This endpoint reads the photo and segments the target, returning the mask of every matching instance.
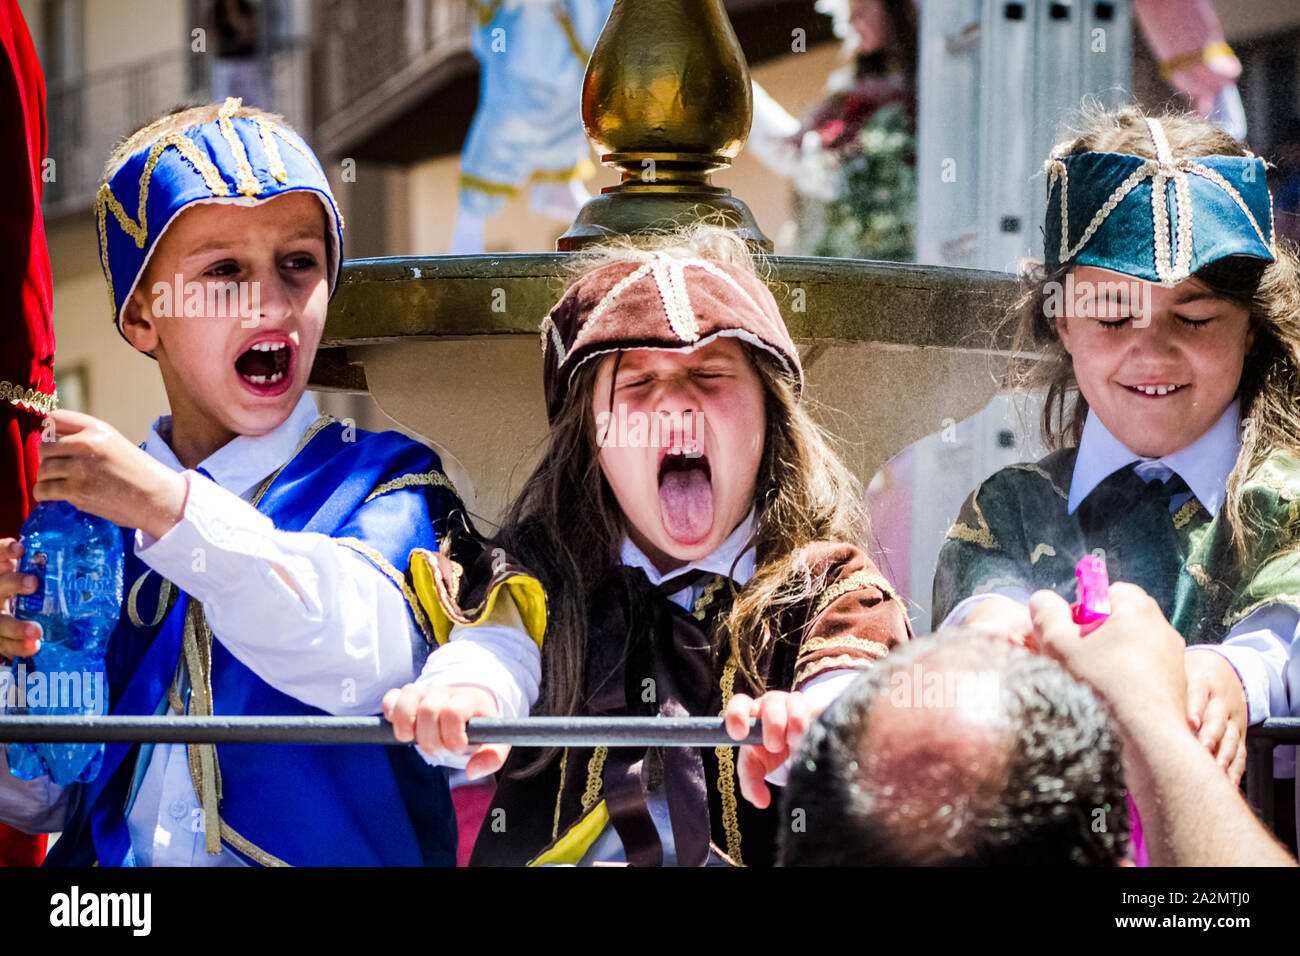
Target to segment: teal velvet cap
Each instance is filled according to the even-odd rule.
[[[183,210],[198,203],[258,204],[293,191],[309,191],[319,196],[329,221],[327,231],[329,293],[334,292],[341,268],[343,221],[325,176],[311,149],[293,132],[266,116],[235,116],[242,104],[238,98],[227,98],[217,119],[149,137],[149,127],[135,134],[141,144],[113,172],[97,193],[95,209],[100,254],[116,326],[121,334],[123,308],[143,274],[159,238]],[[161,127],[170,116],[152,125]]]
[[[1207,155],[1173,161],[1160,121],[1147,119],[1157,156],[1156,160],[1123,153],[1090,152],[1054,156],[1047,162],[1048,199],[1044,230],[1046,270],[1051,273],[1063,265],[1085,265],[1111,270],[1168,286],[1176,285],[1209,263],[1228,256],[1247,256],[1271,262],[1275,260],[1272,206],[1264,161],[1254,156]]]

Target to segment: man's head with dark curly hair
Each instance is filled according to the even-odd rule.
[[[1118,735],[1094,694],[1053,661],[970,629],[952,628],[897,649],[859,678],[813,723],[794,762],[786,791],[781,858],[782,865],[1116,865],[1128,858],[1130,830]]]

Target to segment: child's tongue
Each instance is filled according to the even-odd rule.
[[[659,487],[659,497],[664,528],[673,539],[684,543],[693,543],[702,540],[710,529],[713,519],[713,504],[711,482],[704,467],[693,467],[688,469],[667,471],[662,477]]]

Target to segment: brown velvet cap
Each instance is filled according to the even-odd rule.
[[[573,375],[587,359],[609,352],[639,348],[693,350],[721,335],[733,335],[774,355],[786,368],[801,391],[804,377],[798,354],[772,294],[764,282],[748,270],[722,262],[657,253],[647,262],[616,262],[585,273],[553,308],[541,326],[548,421],[554,422],[564,402]]]

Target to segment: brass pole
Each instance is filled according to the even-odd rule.
[[[556,243],[559,251],[572,251],[611,235],[629,234],[668,224],[715,215],[757,248],[770,253],[773,247],[744,203],[710,181],[710,173],[729,166],[747,138],[752,120],[752,87],[747,64],[721,0],[617,0],[588,63],[582,91],[582,115],[589,138],[605,164],[619,169],[622,181],[586,203],[571,227]]]

